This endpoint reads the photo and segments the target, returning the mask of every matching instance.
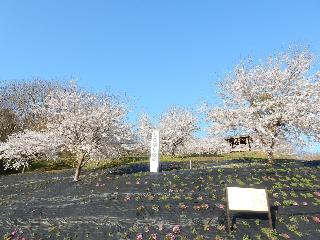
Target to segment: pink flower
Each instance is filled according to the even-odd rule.
[[[320,224],[320,217],[314,216],[312,217],[311,217],[313,221]]]
[[[222,204],[216,204],[216,208],[217,207],[221,209],[224,209],[226,207]]]
[[[181,209],[187,209],[189,207],[183,203],[184,204],[180,204],[179,207]]]
[[[165,237],[166,240],[175,240],[175,235],[171,233],[168,233]]]
[[[136,240],[143,240],[143,236],[142,233],[140,233],[136,236]]]
[[[146,226],[144,229],[144,230],[146,233],[150,231],[150,226]]]
[[[154,233],[152,235],[151,233],[150,239],[153,240],[157,240],[157,235],[158,234]]]
[[[10,233],[12,234],[10,235],[15,236],[17,234],[18,230],[16,229]]]
[[[180,233],[181,231],[181,229],[179,225],[175,225],[172,230],[173,233],[176,234]]]
[[[201,207],[197,205],[196,205],[192,207],[194,208],[192,209],[196,210],[200,210]]]
[[[284,233],[280,234],[280,236],[286,239],[290,239],[290,236],[288,234]]]
[[[15,229],[11,232],[11,236],[14,237],[18,234],[22,234],[24,232],[20,229]]]
[[[308,206],[308,203],[306,202],[302,202],[303,207],[304,206]]]
[[[315,195],[318,197],[320,197],[320,192],[314,192],[314,196]]]
[[[126,202],[130,200],[131,200],[131,196],[127,195],[126,197],[125,195],[124,201]]]
[[[164,224],[160,224],[158,225],[159,231],[163,231],[164,228]]]
[[[209,205],[207,204],[202,204],[201,207],[203,209],[208,209],[209,207]]]
[[[203,199],[202,195],[201,197],[200,195],[197,199],[197,200],[202,201]]]

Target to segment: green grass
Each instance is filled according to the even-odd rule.
[[[266,160],[266,154],[262,152],[256,151],[250,151],[248,152],[236,152],[221,154],[204,155],[182,156],[178,156],[162,155],[160,158],[160,162],[188,162],[191,160],[192,162],[207,161],[232,160],[246,159],[253,160]],[[65,153],[61,156],[62,160],[57,161],[37,160],[33,161],[29,167],[26,171],[54,171],[68,169],[73,168],[75,163],[75,159],[70,153]],[[120,166],[128,164],[147,163],[149,162],[149,155],[134,155],[132,156],[124,156],[119,158],[113,159],[108,159],[101,161],[93,161],[84,166],[85,169],[103,169]],[[280,154],[275,154],[275,159],[296,159],[293,157],[288,155]],[[5,172],[1,173],[0,174],[5,174]]]
[[[254,151],[250,151],[248,152],[236,152],[221,154],[215,154],[203,156],[176,156],[164,155],[160,156],[160,162],[188,162],[191,160],[192,162],[207,161],[231,160],[247,159],[250,160],[266,160],[267,158],[266,154],[262,152]],[[149,156],[145,155],[141,156],[129,156],[118,158],[119,159],[107,160],[98,162],[94,162],[86,166],[87,169],[102,169],[121,166],[127,164],[149,163]],[[275,154],[275,159],[279,160],[284,159],[294,159],[294,157],[292,156],[281,154]]]
[[[250,151],[246,152],[235,152],[220,154],[215,154],[207,156],[175,156],[177,157],[169,156],[161,156],[160,161],[165,161],[163,162],[170,161],[176,162],[183,161],[191,161],[189,160],[196,161],[208,161],[213,160],[211,161],[222,160],[237,160],[241,159],[262,160],[266,160],[267,158],[266,154],[264,152],[256,151]],[[283,154],[275,154],[275,158],[276,160],[285,159],[296,159],[292,156]]]

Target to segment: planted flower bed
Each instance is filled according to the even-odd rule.
[[[72,173],[68,171],[40,173],[30,173],[0,177],[0,236],[4,239],[137,239],[275,239],[320,239],[320,169],[319,162],[302,162],[284,161],[272,167],[257,162],[252,164],[247,161],[219,161],[219,163],[207,162],[193,164],[197,169],[187,170],[187,163],[166,163],[161,165],[162,172],[155,174],[147,173],[148,166],[143,164],[96,171],[85,172],[81,181],[72,184],[70,177]],[[265,216],[237,215],[234,230],[229,236],[226,231],[226,218],[224,190],[225,185],[230,186],[268,188],[276,229],[273,231],[268,228],[268,221]]]

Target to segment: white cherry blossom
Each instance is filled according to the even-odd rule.
[[[251,61],[241,63],[235,66],[233,73],[229,74],[221,86],[220,94],[223,101],[223,105],[218,107],[208,107],[207,112],[207,120],[212,123],[210,129],[210,133],[214,135],[239,134],[243,134],[254,135],[254,139],[261,145],[262,149],[268,153],[268,159],[273,162],[273,155],[275,148],[277,148],[281,142],[290,143],[291,146],[298,147],[304,146],[311,139],[318,139],[319,134],[320,98],[319,89],[319,79],[311,74],[311,68],[315,58],[311,52],[307,49],[291,49],[284,53],[269,57],[266,61],[255,64]]]

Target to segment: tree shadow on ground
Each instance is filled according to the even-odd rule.
[[[226,166],[232,164],[245,164],[249,165],[262,164],[266,164],[267,167],[269,162],[265,159],[257,158],[251,159],[253,158],[245,158],[241,159],[226,160],[208,161],[192,161],[192,169],[210,168],[215,167],[221,167]],[[142,172],[149,172],[149,163],[133,163],[135,164],[130,164],[109,168],[104,168],[104,170],[110,174],[117,175],[132,174]],[[293,164],[298,166],[315,167],[320,166],[320,160],[305,161],[301,160],[287,159],[277,159],[272,167],[280,167],[284,164]],[[184,170],[189,169],[189,161],[183,162],[161,162],[159,168],[159,172],[162,172],[178,170]]]
[[[132,164],[118,167],[107,169],[104,170],[110,174],[117,175],[131,174],[143,172],[148,172],[150,171],[148,163],[139,163],[135,164]],[[170,171],[177,170],[181,170],[186,168],[187,164],[179,163],[175,162],[175,163],[166,162],[164,163],[160,163],[159,170],[159,172]]]
[[[238,222],[239,219],[246,220],[260,220],[264,221],[268,220],[268,216],[267,213],[256,213],[248,212],[244,212],[242,213],[233,213],[231,217],[231,230],[234,230],[234,226],[236,226]],[[273,225],[274,228],[274,223],[275,223],[274,219],[272,219]],[[266,227],[268,227],[267,225]]]

